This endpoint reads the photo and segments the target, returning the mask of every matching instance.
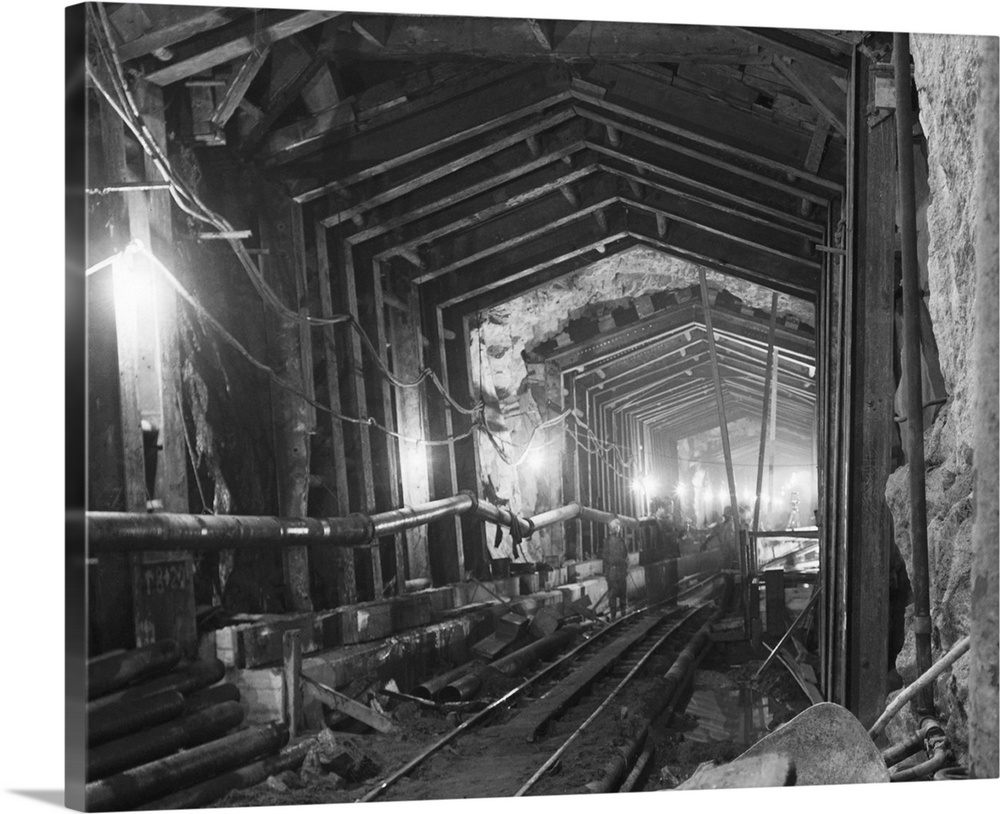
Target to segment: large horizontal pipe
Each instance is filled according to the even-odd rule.
[[[308,739],[287,747],[277,754],[238,768],[185,789],[180,790],[152,802],[139,806],[139,810],[164,810],[200,808],[219,799],[233,789],[246,788],[263,782],[272,775],[278,775],[285,771],[298,769],[315,743],[312,739]]]
[[[190,749],[87,784],[85,789],[86,811],[126,810],[246,764],[275,752],[288,742],[288,727],[282,724],[273,723],[241,731]]]
[[[368,516],[356,513],[343,517],[319,518],[286,518],[240,515],[195,515],[164,513],[144,514],[138,513],[88,512],[88,545],[92,555],[108,551],[189,550],[212,550],[323,545],[347,548],[369,546],[379,537],[395,534],[437,520],[470,512],[482,520],[510,528],[516,521],[523,537],[538,529],[575,518],[603,523],[617,519],[630,528],[637,528],[640,522],[634,518],[588,508],[575,503],[542,513],[531,519],[519,517],[510,511],[480,500],[470,492],[464,491],[457,495],[412,507],[404,507]]]
[[[505,675],[510,676],[516,675],[541,659],[565,646],[580,629],[576,626],[567,626],[514,652],[491,663],[490,667]]]
[[[182,654],[180,647],[176,641],[167,639],[137,649],[92,660],[88,663],[88,697],[92,699],[112,692],[150,675],[169,671],[180,661]]]
[[[463,701],[471,699],[478,693],[482,683],[481,675],[477,672],[469,672],[454,679],[441,689],[438,695],[438,700],[443,703],[450,703]]]
[[[428,700],[436,700],[440,692],[452,682],[479,667],[476,662],[468,662],[446,672],[428,679],[415,687],[412,692],[414,696]]]
[[[186,695],[210,686],[222,680],[225,675],[225,666],[218,658],[207,661],[200,661],[193,663],[160,677],[152,679],[136,686],[127,688],[91,701],[87,705],[87,714],[91,715],[111,705],[126,701],[139,700],[164,691],[173,690]]]
[[[89,749],[87,757],[87,781],[108,776],[158,759],[174,753],[216,739],[237,726],[243,721],[244,713],[240,702],[230,701]]]
[[[263,516],[118,513],[114,512],[88,512],[88,546],[91,554],[114,550],[134,551],[179,549],[188,550],[215,550],[235,548],[294,547],[319,544],[337,547],[357,547],[369,544],[374,538],[372,518],[359,514],[330,518],[280,518]]]
[[[478,501],[471,494],[464,492],[455,496],[434,501],[414,507],[405,507],[373,515],[371,519],[374,526],[374,533],[376,537],[393,534],[428,523],[435,520],[464,513],[474,508]]]
[[[164,722],[180,716],[185,710],[185,700],[183,695],[175,690],[168,690],[153,695],[147,698],[109,705],[89,716],[87,723],[87,736],[89,746],[95,746]]]

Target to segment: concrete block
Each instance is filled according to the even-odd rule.
[[[710,762],[701,764],[687,780],[678,786],[675,790],[776,787],[795,784],[795,772],[793,760],[787,755],[766,754],[717,766]]]

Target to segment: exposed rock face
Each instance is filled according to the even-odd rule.
[[[928,142],[928,176],[930,195],[927,207],[927,271],[930,311],[950,399],[932,426],[925,429],[926,483],[933,656],[935,660],[970,631],[970,577],[973,555],[975,428],[977,417],[972,405],[977,383],[974,373],[973,337],[977,330],[974,302],[977,294],[976,229],[979,203],[975,191],[983,157],[978,135],[982,125],[976,118],[980,76],[983,60],[976,37],[913,35],[911,41],[920,106],[919,118]],[[965,762],[967,745],[970,659],[964,658],[939,679],[935,697],[960,761]],[[894,517],[896,541],[911,566],[909,471],[905,465],[891,475],[885,494]],[[912,631],[896,664],[907,682],[917,676]]]

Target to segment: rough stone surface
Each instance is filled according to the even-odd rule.
[[[910,37],[920,104],[920,122],[927,139],[929,196],[926,207],[928,302],[949,399],[932,426],[925,428],[926,488],[933,658],[937,659],[971,629],[973,532],[978,490],[997,491],[996,471],[988,485],[974,475],[987,448],[996,454],[996,386],[984,401],[992,406],[993,430],[981,438],[983,405],[973,403],[977,388],[976,361],[978,354],[988,353],[991,366],[996,367],[996,259],[992,261],[993,286],[981,290],[982,273],[977,274],[977,230],[982,231],[979,202],[991,200],[975,189],[984,169],[984,154],[980,135],[984,124],[976,118],[981,76],[985,63],[976,37],[917,35]],[[971,659],[965,657],[937,681],[936,700],[959,761],[967,760],[969,721],[969,684]],[[909,470],[905,465],[891,475],[885,493],[894,519],[896,540],[911,569]],[[992,293],[992,352],[980,344],[974,351],[974,337],[984,330],[974,300]],[[909,628],[905,647],[897,660],[898,670],[907,682],[917,678],[913,633]],[[984,230],[996,235],[996,217]],[[992,503],[992,523],[996,528],[996,501]],[[993,92],[995,97],[996,69],[993,65]],[[995,653],[996,625],[991,631]],[[996,538],[993,534],[993,558],[995,562]],[[996,723],[992,723],[992,737],[996,740]]]
[[[998,393],[1000,389],[1000,343],[998,339],[998,317],[1000,253],[1000,216],[997,193],[1000,188],[1000,144],[998,55],[1000,43],[996,37],[979,40],[984,67],[979,101],[980,133],[983,161],[977,182],[976,197],[980,203],[976,250],[978,271],[976,312],[974,405],[975,425],[974,445],[976,450],[974,477],[976,499],[973,538],[970,679],[969,767],[972,778],[1000,777],[1000,694],[998,690],[1000,667],[1000,639],[997,632],[1000,619],[1000,523],[998,519],[998,485],[1000,474],[998,447]]]

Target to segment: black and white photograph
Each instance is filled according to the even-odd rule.
[[[568,3],[462,5],[279,3],[271,7],[89,2],[65,7],[66,449],[65,584],[65,806],[82,811],[154,810],[526,798],[531,810],[579,804],[602,810],[615,792],[651,810],[737,805],[765,788],[770,808],[820,804],[785,787],[883,787],[877,805],[947,806],[977,786],[995,800],[998,774],[998,390],[998,30],[994,16],[938,32],[913,24],[904,4],[868,23],[863,12],[811,26],[743,6],[701,21],[696,10]],[[59,586],[37,583],[20,594],[18,625],[42,634],[25,615]],[[17,112],[21,142],[45,117],[42,95],[36,112]],[[45,648],[62,653],[59,625],[44,627]],[[31,671],[18,649],[8,636],[12,670]],[[58,763],[58,730],[44,759]]]

